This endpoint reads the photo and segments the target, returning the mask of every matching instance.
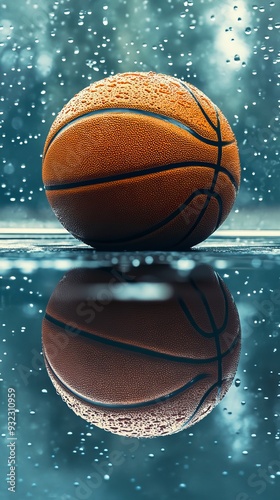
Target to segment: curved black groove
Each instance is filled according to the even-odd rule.
[[[200,374],[195,377],[179,388],[167,394],[154,399],[138,403],[118,404],[101,403],[86,397],[77,392],[71,388],[62,381],[54,371],[50,365],[47,359],[46,355],[44,355],[46,361],[49,369],[54,377],[58,380],[60,384],[72,394],[79,399],[83,401],[102,408],[127,409],[142,407],[153,405],[159,403],[176,396],[181,393],[189,389],[201,380],[206,379],[209,375],[205,373]]]
[[[222,357],[220,341],[220,334],[225,328],[228,322],[228,301],[225,292],[224,287],[221,287],[221,280],[219,280],[220,288],[222,288],[223,298],[224,298],[225,314],[224,320],[222,325],[219,330],[216,324],[213,314],[208,301],[205,295],[202,290],[200,290],[194,280],[190,280],[192,285],[199,294],[210,322],[214,336],[218,361],[218,367],[217,365],[218,371],[217,375],[218,393],[218,397],[220,394],[222,383]]]
[[[223,203],[222,199],[220,195],[216,193],[216,199],[219,205],[219,208],[217,221],[216,226],[214,231],[220,226],[223,213]]]
[[[209,168],[215,170],[217,167],[217,165],[209,162],[181,162],[164,165],[157,166],[148,168],[144,170],[140,170],[122,173],[103,177],[91,179],[75,182],[53,185],[45,185],[44,187],[46,191],[57,190],[71,189],[75,188],[106,183],[124,180],[144,176],[151,174],[159,173],[171,170],[180,168],[201,167]],[[234,178],[230,172],[224,167],[220,167],[220,171],[227,176],[232,183],[236,191],[238,190],[238,186]]]
[[[217,119],[217,123],[218,125],[216,129],[217,137],[217,146],[218,150],[217,155],[217,163],[216,161],[217,168],[215,169],[212,184],[210,190],[214,190],[218,175],[220,171],[222,155],[222,148],[223,146],[221,136],[220,118],[219,117],[218,108],[215,106],[216,115]]]
[[[218,364],[218,381],[220,384],[218,388],[218,396],[220,396],[220,394],[222,386],[222,357],[219,337],[217,336],[215,340],[216,342],[216,349],[217,355],[219,359]],[[224,298],[225,309],[225,313],[224,328],[228,322],[228,312],[229,308],[228,299],[226,295],[226,292],[225,287],[219,275],[217,273],[217,276],[222,293]]]
[[[194,280],[190,278],[190,282],[198,294],[199,295],[209,319],[212,328],[212,332],[206,332],[200,328],[194,319],[187,306],[184,301],[180,297],[178,300],[179,305],[190,323],[197,332],[202,336],[206,338],[212,338],[221,334],[224,330],[228,321],[228,302],[223,284],[219,276],[217,275],[219,282],[220,288],[222,292],[224,300],[225,313],[225,317],[223,323],[221,327],[217,327],[210,307],[206,297],[204,293],[200,290]]]
[[[216,115],[217,119],[217,127],[214,127],[217,134],[217,143],[218,149],[217,158],[217,162],[215,166],[213,178],[211,186],[203,207],[200,211],[198,217],[188,231],[181,240],[176,243],[176,247],[182,244],[192,233],[198,226],[206,211],[209,205],[211,199],[214,194],[214,192],[218,176],[221,171],[221,167],[222,149],[223,145],[221,139],[221,131],[219,115],[217,107],[215,106]],[[219,207],[218,217],[217,219],[215,229],[216,230],[222,218],[222,210],[223,206],[220,202]],[[198,104],[200,108],[203,112],[204,116],[208,118],[209,123],[212,123],[210,119],[196,98],[193,94],[189,88],[189,91]]]
[[[50,146],[60,133],[70,127],[74,123],[86,117],[100,115],[116,113],[123,113],[141,115],[147,116],[170,123],[186,131],[201,141],[207,144],[215,146],[217,145],[216,141],[211,140],[204,137],[199,134],[179,120],[174,119],[168,116],[157,113],[150,112],[143,110],[135,108],[104,108],[106,109],[95,110],[84,114],[72,119],[59,129],[54,135],[50,141],[45,152],[44,157],[45,157]],[[224,145],[230,144],[235,141],[225,141]]]
[[[199,291],[199,294],[203,303],[209,319],[212,328],[212,332],[207,332],[200,328],[194,319],[187,306],[185,302],[180,298],[178,300],[179,305],[190,323],[197,332],[199,334],[205,338],[212,338],[217,337],[223,332],[228,320],[227,311],[226,307],[226,313],[224,321],[222,326],[218,328],[215,322],[211,311],[210,310],[209,305],[203,293]],[[203,302],[205,298],[206,304]]]
[[[172,247],[173,249],[181,245],[191,234],[198,225],[204,214],[208,206],[211,199],[211,198],[215,198],[217,202],[219,207],[217,220],[215,230],[219,227],[220,223],[222,217],[223,203],[221,196],[217,193],[212,192],[208,189],[208,195],[203,207],[199,210],[199,214],[198,218],[194,221],[193,225],[189,228],[188,232],[184,234],[184,236]]]
[[[180,431],[185,429],[191,421],[198,411],[210,393],[217,387],[218,387],[218,395],[220,391],[219,388],[219,381],[214,384],[207,390],[197,406],[195,411],[193,413],[184,423],[180,429]],[[227,379],[223,379],[221,382],[221,386],[225,381],[226,383]]]
[[[191,95],[195,101],[203,115],[211,127],[216,131],[217,131],[217,127],[212,121],[204,109],[200,102],[195,95],[186,82],[180,81],[180,83]]]
[[[218,371],[217,375],[218,393],[219,397],[222,385],[222,360],[223,356],[221,351],[220,338],[220,334],[224,331],[226,326],[228,323],[229,312],[228,301],[223,283],[219,276],[216,274],[222,293],[224,301],[224,306],[225,310],[223,323],[219,329],[217,325],[213,314],[208,302],[207,298],[202,290],[198,286],[193,279],[190,280],[191,286],[195,289],[199,296],[209,320],[212,330],[211,334],[202,330],[199,326],[195,321],[186,304],[180,299],[178,300],[182,310],[191,324],[200,335],[207,338],[214,338],[216,347],[217,359],[218,362],[217,367]]]
[[[179,206],[176,210],[160,222],[140,233],[133,235],[135,236],[118,239],[104,241],[98,240],[82,239],[85,243],[92,246],[101,245],[108,245],[124,243],[128,244],[134,242],[139,239],[144,237],[160,229],[165,225],[170,222],[183,212],[186,208],[196,196],[201,195],[208,195],[210,191],[206,189],[198,189],[191,194],[183,204]],[[211,193],[211,197],[215,198],[219,204],[220,202],[220,196],[215,193]],[[77,239],[81,239],[81,237],[72,233]],[[171,248],[175,248],[173,244],[170,244]]]
[[[150,356],[176,362],[188,364],[195,364],[197,365],[206,363],[210,363],[218,361],[218,357],[204,358],[197,359],[178,356],[173,355],[138,346],[133,345],[123,342],[105,338],[89,332],[85,330],[75,328],[73,332],[71,325],[63,322],[46,313],[44,318],[48,321],[64,330],[64,332],[70,336],[81,336],[93,341],[118,348],[128,350],[136,353]],[[237,344],[239,337],[236,337],[229,348],[221,356],[222,358],[227,356]]]

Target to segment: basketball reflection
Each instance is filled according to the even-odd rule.
[[[115,268],[91,269],[76,269],[67,273],[57,286],[48,303],[43,324],[43,352],[48,373],[58,393],[74,412],[89,422],[114,433],[126,436],[150,437],[171,434],[194,424],[209,414],[230,388],[237,368],[240,349],[240,328],[239,317],[233,299],[223,281],[210,266],[200,265],[184,276],[166,266],[140,266],[123,273]]]

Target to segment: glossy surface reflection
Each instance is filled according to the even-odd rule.
[[[55,289],[47,306],[43,326],[43,339],[44,357],[49,375],[57,391],[75,413],[92,423],[109,431],[125,436],[148,437],[170,434],[180,431],[205,417],[223,397],[232,383],[237,367],[240,349],[240,326],[238,314],[231,295],[222,279],[207,265],[199,265],[183,278],[178,272],[167,267],[151,266],[146,265],[123,272],[117,268],[89,269],[74,269],[66,274]]]
[[[16,390],[17,481],[15,498],[21,500],[27,498],[47,500],[55,498],[101,500],[148,499],[175,500],[214,498],[218,500],[277,500],[280,473],[279,392],[280,270],[279,245],[254,248],[242,246],[238,253],[236,244],[229,250],[227,243],[201,251],[184,254],[117,254],[95,254],[72,244],[72,240],[48,241],[32,245],[22,240],[21,246],[28,245],[28,257],[21,251],[2,251],[0,262],[0,299],[1,329],[0,359],[2,394],[1,427],[2,451],[0,455],[1,477],[6,477],[8,452],[6,401],[9,386]],[[170,268],[177,278],[172,280],[166,273],[160,282],[159,276],[153,288],[142,284],[146,302],[151,302],[159,282],[162,295],[161,305],[167,304],[170,287],[178,289],[196,266],[202,262],[211,265],[230,290],[237,306],[241,322],[242,344],[240,358],[234,381],[221,403],[205,418],[180,432],[151,439],[126,437],[107,432],[79,417],[57,395],[46,369],[42,353],[41,331],[43,318],[50,298],[63,276],[74,268],[109,269],[119,265],[124,273],[135,277],[140,266],[157,266],[157,270]],[[135,288],[128,286],[124,297],[124,287],[116,275],[111,277],[115,279],[114,298],[136,299]],[[104,309],[96,314],[105,315],[109,305],[104,302],[113,296],[99,295],[98,307]],[[86,296],[94,297],[92,287]],[[81,320],[92,318],[87,312]],[[81,310],[91,309],[86,303]],[[200,324],[201,315],[196,319]]]

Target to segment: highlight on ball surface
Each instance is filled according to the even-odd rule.
[[[178,278],[177,271],[166,266],[143,265],[125,273],[116,268],[95,269],[89,268],[75,269],[67,273],[54,290],[47,306],[42,328],[43,354],[48,374],[57,392],[75,413],[90,423],[116,434],[131,437],[154,437],[176,433],[198,422],[211,412],[229,390],[236,372],[239,358],[241,338],[239,316],[232,297],[224,282],[209,265],[198,265],[182,281],[182,275]]]
[[[92,84],[79,92],[64,106],[52,124],[44,146],[42,175],[48,201],[62,225],[74,236],[97,249],[112,250],[185,250],[204,240],[218,228],[227,217],[233,205],[240,183],[240,164],[237,143],[232,129],[220,110],[210,99],[194,86],[171,76],[155,73],[133,72],[111,76]]]

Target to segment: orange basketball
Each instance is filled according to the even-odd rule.
[[[65,105],[56,118],[47,137],[43,155],[43,180],[48,200],[54,212],[64,227],[77,238],[98,249],[151,249],[186,249],[202,241],[217,229],[231,211],[240,182],[240,165],[237,143],[230,126],[220,110],[203,93],[193,86],[173,77],[161,74],[136,72],[115,75],[94,83],[77,94]]]
[[[172,434],[192,425],[208,415],[226,393],[231,385],[237,368],[240,346],[240,327],[238,314],[231,295],[220,277],[208,266],[200,266],[192,271],[185,281],[178,282],[175,273],[165,276],[162,269],[142,266],[125,276],[119,274],[113,269],[77,269],[69,272],[60,282],[50,298],[43,323],[43,352],[48,373],[58,393],[74,412],[86,420],[108,431],[125,436],[150,437]]]

